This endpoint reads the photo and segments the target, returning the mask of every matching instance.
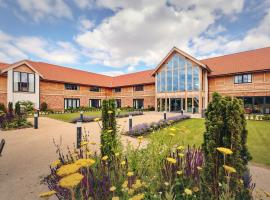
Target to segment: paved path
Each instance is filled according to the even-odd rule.
[[[0,132],[0,139],[3,138],[6,140],[6,145],[1,158],[0,156],[0,200],[30,200],[38,199],[38,194],[48,190],[45,185],[40,184],[41,178],[48,174],[49,174],[49,164],[57,158],[53,142],[53,137],[58,144],[62,135],[62,147],[64,151],[68,145],[71,146],[76,140],[76,125],[42,117],[39,121],[40,128],[36,130],[32,128],[26,129],[3,132]],[[257,187],[270,191],[270,170],[255,166],[251,166],[251,172],[255,175],[253,179],[257,182]],[[160,120],[163,116],[163,113],[159,113],[149,112],[142,116],[133,117],[133,124],[148,123]],[[100,129],[97,123],[87,123],[82,126],[92,134],[92,140],[99,145]],[[118,123],[122,129],[128,130],[128,118],[123,118],[118,120]],[[121,136],[121,139],[125,145],[129,141],[136,146],[138,140],[125,136]]]

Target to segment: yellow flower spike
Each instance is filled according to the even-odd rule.
[[[176,148],[181,151],[182,150],[184,150],[184,146],[181,146],[181,145]]]
[[[88,151],[86,153],[87,157],[88,156],[92,155],[92,152]]]
[[[186,155],[182,153],[181,153],[177,154],[182,158]]]
[[[115,155],[117,158],[120,154],[121,153],[115,153]]]
[[[184,191],[186,195],[192,195],[192,190],[191,190],[187,188],[184,190]]]
[[[81,146],[85,146],[90,142],[86,141],[82,141],[84,142],[81,142]]]
[[[123,161],[119,164],[124,165],[126,164],[126,161]]]
[[[176,131],[176,128],[171,128],[168,130],[172,131]]]
[[[53,168],[59,166],[61,163],[61,161],[59,160],[57,160],[53,162],[52,161],[51,166]]]
[[[62,177],[65,176],[75,173],[82,167],[78,165],[73,163],[73,164],[62,165],[56,172],[57,175]]]
[[[176,135],[172,133],[168,134],[173,137]]]
[[[115,188],[117,187],[113,186],[111,188],[110,186],[110,191],[113,192],[117,189]]]
[[[127,176],[130,177],[134,175],[134,172],[131,172],[131,171],[127,173]]]
[[[76,173],[69,175],[61,179],[60,178],[59,185],[64,188],[71,189],[78,185],[81,181],[83,179],[83,175],[82,175],[79,173]]]
[[[74,163],[82,167],[88,167],[92,166],[95,162],[95,160],[91,159],[80,159],[78,160]]]
[[[108,159],[108,156],[106,155],[102,157],[102,160],[105,161]]]
[[[184,171],[180,170],[176,172],[178,175],[182,175],[184,173],[182,172]]]
[[[99,118],[95,118],[94,121],[97,122],[102,120]]]
[[[116,196],[111,198],[113,199],[111,200],[120,200],[120,198]]]
[[[112,133],[114,131],[110,129],[111,130],[107,130],[107,133]]]
[[[128,195],[133,195],[135,191],[133,190],[135,189],[128,189]]]
[[[114,112],[112,111],[108,111],[108,114],[112,114]]]
[[[128,199],[131,200],[140,200],[144,199],[145,195],[142,193],[140,193]]]
[[[191,189],[195,192],[198,192],[199,190],[199,188],[198,187],[194,187]]]
[[[233,151],[230,149],[222,147],[217,147],[219,148],[216,148],[219,152],[225,155],[229,155],[233,154]]]
[[[169,157],[167,157],[166,160],[171,163],[174,164],[176,164],[176,159]]]
[[[57,191],[51,190],[53,191],[44,192],[39,194],[39,197],[43,198],[47,198],[57,193],[55,192]]]
[[[229,175],[231,173],[236,173],[236,169],[232,167],[225,165],[223,165],[223,167],[227,173],[228,171]]]
[[[122,188],[124,188],[124,189],[128,187],[128,181],[124,181],[123,185],[122,183]]]

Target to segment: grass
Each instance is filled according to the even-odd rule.
[[[173,127],[181,131],[175,132],[174,138],[167,133],[173,133],[170,128],[164,129],[160,131],[154,133],[148,136],[150,139],[161,140],[165,143],[189,145],[194,145],[198,146],[202,144],[203,140],[203,134],[205,130],[204,123],[204,119],[190,119],[175,124]],[[251,154],[253,158],[252,162],[255,163],[262,164],[270,166],[270,157],[268,153],[270,152],[270,121],[257,121],[247,120],[248,138],[248,147]],[[180,134],[177,133],[180,132]]]

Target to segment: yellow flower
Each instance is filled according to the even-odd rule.
[[[91,159],[80,159],[76,161],[75,164],[80,165],[82,167],[89,167],[95,163],[95,160]]]
[[[176,129],[175,128],[171,128],[168,130],[172,131],[176,131]]]
[[[105,161],[108,159],[108,156],[106,155],[102,157],[102,160]]]
[[[83,141],[82,143],[81,141],[81,146],[86,146],[88,143],[88,141]]]
[[[143,138],[143,136],[141,136],[137,137],[138,140],[142,140]]]
[[[95,142],[91,142],[92,145],[96,145],[96,143]]]
[[[120,200],[120,198],[116,196],[111,198],[113,199],[111,200]]]
[[[107,130],[107,133],[112,133],[114,131],[110,129],[111,130]]]
[[[198,187],[194,187],[191,189],[195,192],[198,192],[199,190],[199,188]]]
[[[132,186],[133,189],[136,190],[144,185],[142,184],[141,180],[137,179],[136,181]]]
[[[176,148],[181,151],[182,150],[184,150],[184,146],[181,146],[181,145]]]
[[[117,158],[120,154],[121,153],[115,153],[115,155]]]
[[[176,159],[169,157],[165,159],[167,160],[167,161],[173,164],[176,164]]]
[[[138,194],[128,199],[131,200],[140,200],[144,199],[144,195],[145,194],[142,193]]]
[[[99,118],[95,118],[94,121],[97,122],[102,120]]]
[[[87,151],[86,154],[88,156],[90,156],[92,153],[89,151]]]
[[[108,114],[112,114],[114,112],[112,111],[108,111]]]
[[[82,167],[78,165],[73,163],[73,164],[62,165],[57,171],[57,173],[56,171],[57,175],[62,177],[67,175],[72,174],[78,171],[78,170]]]
[[[190,189],[186,188],[184,191],[186,195],[192,195],[192,191]]]
[[[200,172],[202,169],[202,167],[198,166],[197,168]]]
[[[116,188],[117,187],[113,186],[111,187],[110,188],[111,193],[112,192],[116,190]]]
[[[217,147],[219,148],[216,148],[219,152],[225,155],[231,155],[233,153],[231,149],[226,148],[222,147]]]
[[[186,155],[182,153],[181,153],[177,154],[182,158]]]
[[[119,164],[124,165],[126,164],[126,161],[123,161]]]
[[[124,181],[123,185],[122,183],[122,188],[124,188],[124,189],[128,187],[128,181]]]
[[[168,134],[173,137],[176,135],[172,133]]]
[[[230,174],[231,173],[236,173],[236,169],[232,167],[225,165],[223,165],[223,166],[225,170],[226,171]]]
[[[128,195],[133,195],[134,193],[134,189],[128,189]]]
[[[168,182],[164,182],[165,187],[166,186],[169,186],[169,183]]]
[[[181,171],[177,171],[178,176],[179,175],[182,175],[183,173],[182,169]]]
[[[134,172],[128,172],[127,175],[129,177],[133,176],[134,174]]]
[[[57,191],[51,190],[53,191],[44,192],[39,194],[39,197],[44,198],[50,197],[51,196],[57,193],[55,192]]]
[[[61,162],[60,160],[57,160],[51,163],[51,167],[53,167],[53,168],[58,166],[62,163]]]
[[[61,179],[60,178],[59,185],[64,188],[71,189],[78,185],[81,181],[83,179],[83,175],[82,175],[79,173],[76,173],[69,175]]]

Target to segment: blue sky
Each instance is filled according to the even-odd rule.
[[[187,1],[183,0],[54,0],[34,0],[0,0],[0,62],[12,63],[22,59],[28,59],[47,62],[110,75],[115,75],[154,68],[173,46],[177,47],[198,58],[203,58],[270,46],[270,0],[236,0],[232,1],[224,0],[206,0],[202,1],[194,0]]]

